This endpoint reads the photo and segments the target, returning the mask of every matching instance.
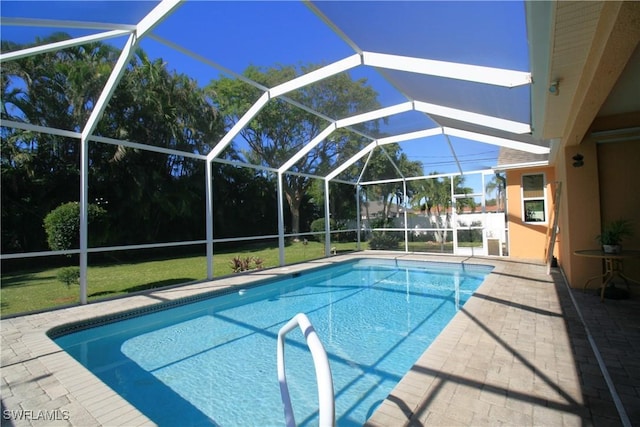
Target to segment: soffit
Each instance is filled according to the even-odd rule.
[[[549,139],[558,138],[564,135],[566,125],[576,99],[577,90],[583,74],[602,8],[602,2],[556,2],[551,53],[551,60],[548,80],[549,84],[558,81],[558,88],[557,95],[550,94],[546,97],[544,130],[541,138]]]
[[[632,56],[619,79],[598,113],[598,117],[611,116],[640,111],[640,43],[636,48]]]
[[[543,139],[556,139],[565,144],[576,144],[580,142],[596,117],[612,116],[640,111],[640,52],[638,45],[640,22],[640,5],[636,2],[555,2],[552,13],[552,26],[548,49],[549,55],[548,78],[544,80],[543,74],[538,75],[545,87],[536,89],[543,91],[544,114],[537,124],[536,134]],[[553,95],[549,90],[552,82],[558,82],[558,91]]]

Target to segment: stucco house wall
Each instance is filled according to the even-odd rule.
[[[596,238],[600,233],[603,224],[616,219],[628,219],[633,222],[634,236],[623,241],[623,248],[640,250],[640,177],[640,139],[597,143],[592,139],[586,139],[579,145],[566,147],[556,163],[558,177],[564,182],[564,186],[560,209],[560,231],[561,248],[560,263],[572,287],[582,288],[589,278],[602,274],[602,265],[593,259],[576,256],[575,251],[585,249],[600,249],[600,244]],[[624,265],[625,275],[640,281],[640,259],[628,259]],[[574,167],[572,157],[578,153],[582,155],[584,164],[579,167]]]
[[[552,216],[554,191],[556,178],[554,167],[536,167],[532,168],[506,170],[507,192],[507,211],[509,235],[509,254],[511,258],[540,261],[545,260],[545,250],[547,243],[547,232]],[[522,179],[523,175],[544,173],[545,179],[545,221],[537,223],[525,222],[523,214]],[[557,257],[558,251],[558,243],[554,251]]]

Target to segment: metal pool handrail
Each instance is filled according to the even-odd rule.
[[[327,356],[324,347],[307,316],[302,313],[298,313],[279,330],[277,341],[277,370],[282,400],[284,407],[284,414],[287,427],[295,427],[296,425],[288,388],[286,378],[284,355],[284,340],[287,333],[299,326],[302,331],[305,338],[313,359],[318,387],[319,409],[319,426],[324,427],[335,426],[335,410],[333,385],[331,372]]]

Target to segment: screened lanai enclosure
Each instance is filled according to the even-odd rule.
[[[551,143],[535,137],[532,98],[551,89],[547,81],[536,82],[530,40],[537,35],[526,23],[534,7],[523,2],[234,2],[169,0],[136,2],[2,2],[2,249],[3,291],[36,279],[38,266],[79,266],[80,303],[102,295],[94,290],[89,267],[135,260],[199,255],[199,278],[177,270],[167,280],[148,284],[143,277],[130,290],[207,278],[226,273],[215,269],[217,257],[226,265],[249,245],[278,247],[278,259],[262,266],[271,267],[299,261],[290,251],[313,257],[310,243],[322,242],[322,256],[365,249],[499,256],[509,255],[504,171],[534,159],[544,165]],[[4,277],[7,271],[32,272]],[[535,199],[528,214],[536,216]]]

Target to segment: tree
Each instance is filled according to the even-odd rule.
[[[434,233],[436,241],[440,242],[442,251],[447,238],[447,229],[452,228],[451,220],[452,194],[452,183],[450,177],[433,177],[413,183],[413,206],[420,209],[429,220],[432,227],[438,229]],[[455,194],[467,194],[472,192],[472,188],[464,187],[464,176],[453,176],[453,190]],[[461,211],[465,204],[470,205],[474,203],[472,199],[460,198],[456,204],[456,208]],[[438,175],[438,172],[432,172],[431,175]]]
[[[62,202],[79,199],[79,144],[77,139],[23,130],[3,128],[1,134],[2,208],[2,250],[13,252],[46,249],[46,237],[43,229],[32,225],[41,223],[45,215]],[[114,48],[100,43],[90,43],[85,45],[70,47],[58,52],[51,52],[4,62],[0,70],[2,89],[2,118],[67,130],[77,131],[81,129],[106,80],[118,54]],[[36,40],[35,45],[69,39],[68,34],[56,33],[49,37]],[[2,41],[2,52],[30,47],[30,45],[20,45],[7,41]]]
[[[424,173],[422,163],[418,161],[410,161],[406,155],[398,144],[388,144],[374,152],[367,166],[364,176],[365,180],[391,179],[400,177],[396,166],[404,177],[420,176]],[[395,198],[397,211],[407,195],[402,194],[403,188],[401,183],[397,182],[390,182],[392,183],[380,184],[365,189],[364,196],[366,198],[365,207],[367,214],[367,219],[369,219],[368,202],[372,200],[379,200],[382,204],[382,218],[385,219],[391,217],[391,209]],[[393,163],[389,160],[392,159]]]
[[[214,234],[215,238],[269,235],[277,234],[277,214],[276,183],[272,176],[250,168],[233,166],[214,162],[213,167],[213,208]]]
[[[92,165],[92,187],[95,195],[108,200],[113,211],[113,237],[119,244],[198,239],[203,239],[205,226],[204,183],[204,162],[184,156],[157,153],[120,146],[107,146],[95,144],[95,150],[91,153]],[[161,59],[151,60],[143,50],[138,49],[132,57],[95,133],[144,144],[197,154],[206,154],[210,148],[209,143],[222,137],[223,123],[208,92],[199,87],[196,81],[183,74],[172,73]]]
[[[505,211],[506,181],[504,176],[505,175],[497,172],[485,186],[485,190],[488,195],[495,194],[496,206],[498,211],[501,212]]]
[[[240,136],[249,149],[243,152],[244,158],[249,162],[276,168],[281,166],[330,124],[323,119],[281,99],[272,99],[262,110],[241,132]],[[378,108],[377,93],[362,79],[354,81],[345,72],[287,94],[292,99],[330,117],[346,117]],[[339,156],[350,156],[363,146],[365,139],[351,132],[341,130],[333,133],[289,170],[312,175],[326,173],[335,164]],[[218,108],[225,117],[228,129],[234,125],[262,94],[260,90],[241,81],[224,77],[209,84],[209,89],[215,96]],[[312,184],[310,177],[286,173],[283,178],[284,195],[287,201],[291,216],[291,233],[300,233],[300,208]],[[272,87],[318,68],[317,64],[297,67],[285,66],[266,68],[248,67],[243,74],[250,79],[267,87]],[[370,122],[358,126],[361,130],[374,132],[377,128],[377,122]]]
[[[356,209],[356,189],[354,185],[335,182],[330,182],[329,187],[329,203],[330,217],[338,221],[342,221],[355,220],[357,214]],[[324,190],[324,182],[320,180],[315,180],[307,193],[311,196],[311,201],[314,205],[317,213],[316,218],[320,216],[324,216],[324,205],[325,201]]]
[[[79,248],[80,220],[80,208],[78,202],[69,202],[59,206],[50,212],[44,219],[44,227],[47,234],[47,242],[51,250],[66,250],[75,248]],[[97,225],[97,232],[90,234],[90,245],[102,243],[105,234],[100,229],[100,224],[104,219],[107,213],[105,209],[95,204],[89,204],[88,209],[88,223],[91,225]]]
[[[162,154],[93,142],[89,142],[89,175],[90,200],[99,199],[109,203],[110,237],[119,244],[176,240],[201,239],[204,234],[204,162],[183,156]],[[209,152],[209,143],[222,137],[223,124],[210,96],[189,77],[169,71],[162,60],[151,60],[140,48],[131,59],[116,90],[94,132],[98,135],[200,154]],[[117,49],[103,43],[91,43],[6,62],[2,68],[2,118],[68,130],[82,130],[120,53]],[[2,251],[44,250],[47,244],[44,230],[31,224],[41,222],[47,213],[66,200],[78,200],[80,145],[78,139],[27,131],[2,128]],[[3,52],[26,47],[3,41]],[[43,42],[50,42],[70,38],[64,34],[55,34]]]

